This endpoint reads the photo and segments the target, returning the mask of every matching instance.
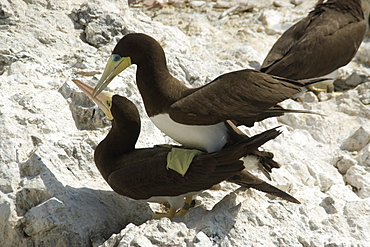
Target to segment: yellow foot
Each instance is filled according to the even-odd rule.
[[[154,215],[153,213],[152,219],[160,219],[164,217],[170,218],[170,219],[174,217],[176,213],[176,209],[172,207],[171,207],[169,211],[170,212],[164,213],[155,212]]]
[[[334,86],[333,88],[333,86],[325,85],[318,85],[314,84],[312,85],[306,86],[309,90],[315,93],[316,95],[322,92],[325,93],[332,93],[333,91]],[[324,87],[321,87],[322,86]]]
[[[327,86],[326,90],[327,92],[328,93],[334,93],[334,84],[330,84],[328,85]]]
[[[184,203],[183,207],[174,215],[177,216],[183,215],[187,213],[191,206],[192,200],[192,196],[188,196],[190,197],[186,197]]]
[[[213,185],[211,188],[211,190],[221,190],[222,188],[220,184],[215,184],[217,185]]]
[[[166,213],[161,213],[155,212],[152,217],[152,219],[160,219],[164,217],[170,218],[170,219],[176,216],[178,216],[186,214],[192,205],[192,196],[190,196],[185,198],[183,207],[178,211],[175,210],[177,209],[171,206],[169,211]]]

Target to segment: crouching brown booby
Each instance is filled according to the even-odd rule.
[[[366,25],[360,0],[330,0],[319,2],[311,12],[306,17],[295,24],[282,34],[270,50],[261,67],[261,71],[269,74],[288,78],[296,80],[325,76],[350,62],[355,55],[364,37],[366,29]]]
[[[294,110],[286,110],[276,106],[276,104],[300,92],[305,83],[269,75],[258,71],[247,69],[224,74],[220,76],[207,85],[197,88],[188,88],[169,73],[164,52],[159,43],[147,34],[133,33],[124,36],[115,47],[100,80],[95,88],[94,95],[96,95],[106,87],[116,75],[132,64],[137,64],[136,80],[139,90],[143,99],[146,111],[151,120],[159,129],[178,142],[185,146],[211,152],[219,151],[225,146],[236,143],[239,139],[226,120],[231,120],[251,127],[255,122],[271,116],[278,116],[287,111],[294,112]]]
[[[99,143],[94,154],[94,159],[98,169],[111,188],[119,194],[138,200],[143,200],[153,202],[168,202],[171,207],[169,213],[155,215],[161,217],[172,217],[186,212],[185,203],[190,203],[192,196],[203,190],[208,189],[222,181],[227,180],[245,187],[252,188],[280,197],[291,202],[298,203],[300,202],[288,194],[245,171],[243,163],[240,158],[251,153],[264,143],[278,136],[281,133],[274,128],[240,142],[234,145],[214,153],[205,153],[195,156],[186,172],[182,175],[177,171],[167,168],[168,155],[173,148],[156,146],[151,148],[134,149],[140,132],[140,117],[136,106],[126,98],[106,92],[102,92],[93,99],[92,94],[94,89],[78,80],[73,80],[78,87],[94,100],[112,122],[112,127],[105,139]],[[179,213],[175,212],[183,207]]]

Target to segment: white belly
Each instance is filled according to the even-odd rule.
[[[226,126],[223,122],[213,125],[203,125],[201,126],[180,124],[175,122],[170,118],[168,114],[161,114],[150,118],[153,123],[163,132],[170,137],[176,141],[187,147],[200,149],[209,152],[213,152],[221,150],[224,145],[226,144],[228,135]]]

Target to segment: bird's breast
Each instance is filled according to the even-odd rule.
[[[174,121],[170,118],[168,114],[160,114],[149,118],[153,123],[163,132],[170,137],[176,141],[187,147],[195,148],[209,152],[213,152],[221,150],[226,143],[228,138],[227,128],[224,122],[212,125],[187,125],[178,123]]]

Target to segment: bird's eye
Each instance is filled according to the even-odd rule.
[[[121,56],[117,54],[114,54],[113,57],[113,61],[117,62],[118,61],[121,59]]]

